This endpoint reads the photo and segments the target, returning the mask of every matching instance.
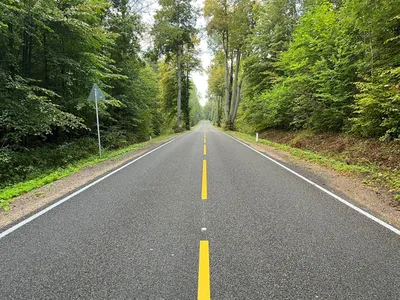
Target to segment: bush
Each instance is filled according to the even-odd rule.
[[[16,183],[34,178],[40,175],[44,175],[58,168],[62,168],[79,160],[95,155],[98,151],[96,139],[88,138],[84,138],[59,145],[48,145],[44,147],[28,149],[23,149],[18,151],[7,148],[0,148],[0,189]]]

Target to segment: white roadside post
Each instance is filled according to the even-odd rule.
[[[101,146],[100,132],[99,123],[98,103],[99,100],[105,100],[105,96],[97,85],[98,84],[94,84],[88,98],[89,101],[95,101],[96,113],[97,127],[98,139],[99,153],[100,157],[102,157]]]
[[[256,134],[256,142],[258,142],[259,141],[258,132]]]

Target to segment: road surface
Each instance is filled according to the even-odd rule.
[[[0,299],[211,299],[319,299],[400,299],[400,236],[341,202],[313,185],[203,122],[193,131],[185,134],[102,180],[21,227],[4,233],[0,240]]]

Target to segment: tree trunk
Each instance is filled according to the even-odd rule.
[[[218,95],[217,98],[217,126],[220,127],[221,127],[222,111],[222,101],[223,97],[222,95]]]
[[[234,58],[233,52],[232,50],[231,57],[230,65],[229,78],[229,103],[231,107],[232,105],[232,100],[233,102],[232,96],[233,80]],[[230,109],[229,122],[227,123],[229,128],[229,129],[233,129],[232,124],[232,111],[230,107]]]
[[[232,116],[233,122],[234,122],[236,118],[238,109],[240,103],[241,97],[241,89],[243,81],[243,77],[240,81],[240,82],[237,88],[237,98],[235,102],[235,106],[233,112],[233,118]]]
[[[237,49],[236,58],[236,68],[234,78],[233,90],[232,103],[231,112],[232,110],[231,126],[234,127],[235,117],[235,109],[238,98],[238,77],[240,69],[240,64],[241,54],[239,49]]]
[[[223,43],[225,58],[225,94],[226,98],[225,105],[225,113],[226,123],[229,124],[230,122],[230,102],[229,83],[229,57],[228,44],[229,40],[228,37],[228,33],[224,33],[223,36]]]
[[[29,38],[28,33],[26,29],[24,29],[23,34],[22,54],[22,71],[24,76],[27,77],[27,66],[28,56]]]
[[[178,49],[178,55],[177,63],[178,87],[177,106],[177,126],[179,131],[183,130],[182,129],[181,124],[181,83],[181,50],[179,46]]]
[[[46,31],[44,31],[43,34],[43,49],[44,67],[44,78],[43,76],[44,82],[44,87],[47,88],[48,88],[49,77],[48,74],[48,59],[47,42],[47,38]]]
[[[190,130],[190,109],[189,102],[190,92],[189,87],[190,89],[189,74],[188,68],[186,72],[185,85],[185,108],[184,106],[185,112],[184,111],[185,116],[185,120],[186,130]]]
[[[33,43],[33,39],[32,35],[29,35],[29,40],[28,38],[29,44],[28,50],[27,65],[27,76],[30,77],[31,77],[32,73],[32,61]]]
[[[8,24],[9,36],[9,47],[8,51],[9,55],[13,54],[15,53],[14,48],[14,37],[13,24],[11,23]],[[16,72],[15,71],[14,63],[10,63],[9,66],[10,73],[13,78]],[[11,60],[10,56],[6,58],[11,61]],[[15,58],[12,59],[14,62],[15,60]]]

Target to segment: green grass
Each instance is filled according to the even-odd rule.
[[[383,185],[392,193],[394,194],[394,199],[400,201],[400,173],[383,169],[371,164],[366,165],[358,164],[349,164],[343,161],[331,158],[309,151],[304,150],[286,145],[277,143],[264,139],[259,139],[259,144],[264,144],[283,151],[290,153],[293,157],[316,163],[323,166],[340,172],[346,174],[362,175],[364,179],[364,182],[370,185],[375,186]],[[255,143],[255,136],[239,132],[231,131],[225,131],[230,135],[241,139],[248,142]]]
[[[132,145],[118,150],[110,151],[105,150],[102,154],[102,158],[98,157],[98,155],[93,155],[89,157],[70,164],[65,167],[56,169],[49,171],[42,175],[26,181],[17,183],[6,187],[0,190],[0,208],[5,211],[8,211],[10,205],[15,197],[28,192],[36,188],[38,188],[62,178],[77,172],[84,168],[122,155],[128,152],[141,149],[148,145],[161,141],[165,139],[179,134],[172,133],[170,134],[163,135],[146,142]]]

